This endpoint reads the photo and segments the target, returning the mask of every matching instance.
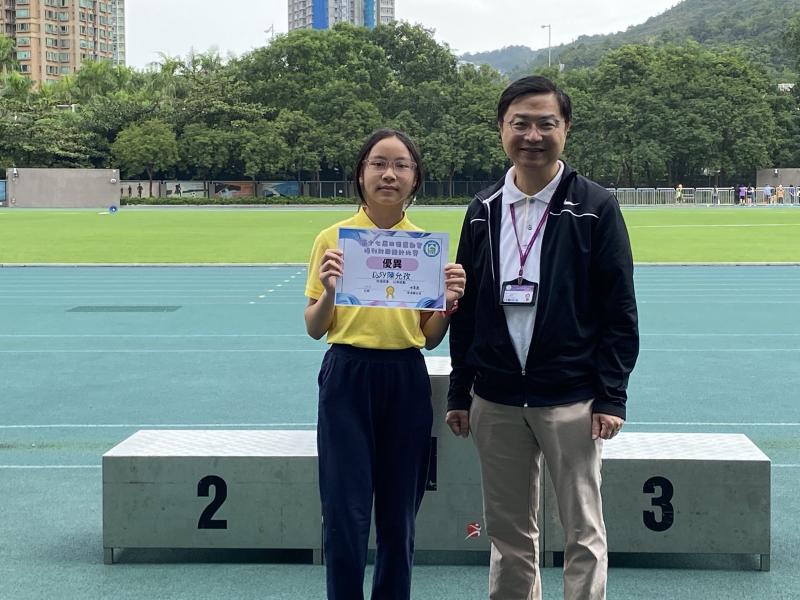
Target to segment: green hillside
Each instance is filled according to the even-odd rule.
[[[489,65],[503,73],[509,73],[519,69],[521,65],[526,65],[535,61],[541,52],[543,52],[546,60],[546,48],[544,51],[535,51],[526,46],[517,45],[515,46],[508,46],[498,50],[475,53],[467,53],[458,57],[463,61],[476,64],[485,64]]]
[[[685,0],[672,8],[622,32],[605,35],[582,36],[570,44],[553,47],[553,61],[562,63],[571,68],[596,65],[609,50],[626,44],[641,43],[656,45],[667,43],[682,43],[690,39],[711,47],[732,46],[743,48],[757,62],[765,65],[774,81],[792,81],[796,80],[795,63],[785,36],[787,21],[800,13],[800,0]],[[511,65],[514,57],[522,57],[526,54],[517,47],[510,47],[499,51],[477,54],[465,59],[474,62],[484,62],[513,77],[529,73],[533,68],[547,65],[547,50],[530,50],[531,59]]]

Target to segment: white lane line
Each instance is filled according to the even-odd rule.
[[[750,333],[696,333],[657,332],[653,333],[640,333],[640,336],[645,337],[726,337],[795,337],[800,336],[800,333]]]
[[[218,423],[166,424],[162,423],[156,424],[54,424],[40,424],[0,425],[0,429],[98,429],[131,428],[146,429],[179,428],[183,429],[206,428],[222,429],[227,428],[272,428],[295,427],[316,427],[316,422],[295,423],[287,422],[283,423]]]
[[[0,465],[0,470],[64,470],[100,469],[102,465]]]
[[[147,354],[152,353],[156,354],[165,353],[214,353],[218,354],[227,353],[324,353],[324,348],[310,350],[274,349],[140,349],[136,350],[124,349],[68,350],[0,350],[0,354],[90,354],[94,353],[107,354]]]
[[[325,348],[307,349],[300,349],[53,349],[31,350],[0,350],[0,354],[91,354],[95,353],[106,354],[137,354],[160,353],[292,353],[323,353]],[[672,349],[642,348],[641,352],[700,353],[727,353],[748,352],[767,353],[771,352],[782,353],[789,353],[800,352],[800,348],[778,349],[766,349],[762,348],[748,349],[690,349],[676,348]]]
[[[627,422],[627,425],[662,426],[711,426],[734,427],[800,427],[800,422],[754,422],[750,423],[744,422],[632,422]]]
[[[152,289],[134,288],[130,288],[123,286],[119,289],[112,289],[110,285],[105,287],[92,288],[82,287],[71,289],[73,288],[56,287],[35,289],[31,288],[14,287],[12,293],[19,295],[26,293],[38,294],[45,293],[61,293],[68,292],[72,294],[84,293],[93,295],[98,293],[115,294],[144,293],[142,294],[203,293],[210,291],[232,293],[251,293],[260,286],[242,289],[234,288],[224,288],[220,289],[215,286],[211,286],[199,288],[156,288]],[[666,286],[663,291],[669,291]]]
[[[307,338],[308,334],[0,334],[0,338],[108,338],[116,339],[115,338],[176,339],[189,338],[193,339],[202,338]]]
[[[187,423],[173,424],[168,423],[130,424],[30,424],[0,425],[0,430],[23,429],[93,429],[138,428],[142,429],[153,428],[212,428],[223,429],[228,427],[239,428],[246,428],[316,427],[317,422],[304,422],[298,423],[285,422],[281,423]],[[800,427],[800,422],[761,422],[755,423],[733,422],[627,422],[626,426],[710,426],[733,427]]]
[[[738,228],[743,227],[747,228],[752,227],[796,227],[800,226],[800,223],[767,223],[759,224],[756,223],[752,224],[684,224],[662,225],[634,225],[628,227],[633,229],[642,228]]]
[[[637,294],[637,299],[643,299],[652,298],[656,299],[664,297],[669,298],[693,298],[697,299],[718,298],[727,298],[730,292],[702,293],[681,293],[671,294],[665,291],[655,292],[646,292]],[[746,300],[757,299],[763,297],[764,292],[755,290],[748,291],[736,292],[738,298]],[[795,298],[800,293],[800,289],[796,292],[784,293],[775,293],[769,292],[771,298]]]
[[[701,352],[708,353],[719,353],[723,352],[727,353],[746,352],[755,352],[759,353],[764,352],[800,352],[800,348],[740,348],[742,349],[720,348],[692,349],[675,348],[642,348],[641,351],[646,352],[692,352],[697,353]]]
[[[0,470],[84,470],[101,469],[102,465],[0,465]],[[771,467],[776,468],[780,468],[793,469],[800,468],[800,464],[772,464]]]
[[[754,295],[752,299],[734,300],[715,300],[713,304],[716,305],[724,304],[739,305],[747,305],[754,304],[763,305],[784,304],[795,305],[800,304],[800,299],[795,301],[780,301],[760,300]],[[675,299],[677,300],[638,300],[636,301],[642,304],[654,304],[652,305],[667,304],[673,305],[680,304],[689,304],[693,306],[697,306],[697,301],[689,300]],[[703,308],[702,306],[698,308]]]

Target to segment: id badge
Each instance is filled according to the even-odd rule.
[[[534,306],[536,303],[538,287],[537,283],[524,280],[521,283],[517,280],[513,280],[502,284],[501,305],[510,306]]]

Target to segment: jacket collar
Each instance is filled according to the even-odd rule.
[[[563,172],[559,183],[553,195],[551,205],[551,210],[562,207],[567,187],[572,179],[578,174],[571,168],[567,162],[562,160],[563,166]],[[502,203],[502,194],[506,179],[505,175],[491,186],[482,190],[476,194],[475,198],[481,202],[484,206],[488,207],[490,203],[499,198]]]

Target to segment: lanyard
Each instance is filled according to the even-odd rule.
[[[523,251],[517,230],[517,224],[514,204],[510,204],[510,211],[520,259],[520,268],[518,276],[518,282],[521,284],[523,278],[524,268],[525,264],[534,244],[548,217],[549,213],[549,201],[544,213],[525,250]]]

